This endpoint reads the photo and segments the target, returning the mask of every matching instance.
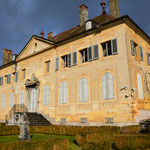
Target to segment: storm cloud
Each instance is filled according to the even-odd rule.
[[[52,32],[56,35],[62,32],[79,24],[79,15],[78,6],[83,3],[89,7],[89,18],[95,17],[101,14],[101,8],[100,4],[101,0],[0,0],[0,66],[2,62],[2,54],[3,48],[7,48],[13,50],[13,53],[17,54],[21,51],[24,46],[33,35],[39,35],[43,27],[45,34],[45,38],[48,32]],[[120,12],[120,16],[128,14],[150,37],[150,16],[149,18],[150,10],[150,0],[142,0],[144,1],[136,0],[120,0],[119,3]],[[106,10],[109,15],[109,7],[108,4]],[[109,0],[105,0],[107,4]]]

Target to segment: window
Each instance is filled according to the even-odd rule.
[[[18,72],[14,72],[16,73],[13,73],[13,80],[14,82],[18,82]]]
[[[137,56],[137,46],[138,46],[132,39],[131,42],[131,51],[133,56]]]
[[[2,96],[2,108],[4,108],[6,104],[6,95],[4,93]]]
[[[11,82],[11,74],[9,74],[5,76],[5,78],[6,84],[10,84]]]
[[[105,123],[108,124],[112,124],[114,122],[113,119],[114,118],[105,118]]]
[[[77,52],[73,52],[73,64],[74,66],[77,65]]]
[[[49,85],[45,85],[43,89],[43,104],[45,105],[49,105],[49,100],[50,90]]]
[[[102,96],[103,100],[109,100],[114,98],[114,79],[112,74],[108,72],[104,74],[102,78]]]
[[[46,73],[50,72],[50,61],[46,61],[48,62],[45,62]]]
[[[83,123],[87,123],[88,119],[86,118],[80,118],[80,122]]]
[[[143,60],[143,49],[141,45],[140,47],[140,58],[142,62]]]
[[[4,85],[3,84],[3,77],[0,77],[0,86]]]
[[[112,39],[114,40],[111,40],[101,44],[102,46],[103,52],[103,56],[106,57],[112,55],[118,54],[117,43],[117,39]]]
[[[150,65],[150,53],[147,52],[147,64]]]
[[[66,118],[61,118],[60,120],[60,124],[63,124],[61,125],[66,124]]]
[[[23,69],[22,72],[22,79],[25,79],[26,77],[26,69]]]
[[[79,51],[80,53],[81,59],[81,63],[83,63],[94,60],[99,58],[99,46],[97,45],[93,45],[95,46],[89,47]]]
[[[60,86],[59,92],[60,90],[59,97],[60,95],[59,101],[60,99],[60,104],[67,104],[68,100],[68,95],[67,97],[68,91],[68,86],[66,82],[62,82]]]
[[[140,74],[138,72],[137,77],[137,83],[138,89],[137,87],[138,91],[138,98],[140,99],[144,99],[143,94],[143,87],[142,78]]]
[[[24,104],[24,90],[21,90],[19,100],[19,104]]]
[[[13,91],[10,95],[10,107],[11,109],[14,105],[14,95]]]
[[[58,71],[59,69],[59,58],[60,57],[56,58],[55,67],[55,71]]]
[[[79,96],[79,102],[88,102],[89,98],[89,94],[88,83],[88,79],[84,78],[81,78],[79,81],[79,87],[78,88],[79,92],[78,90]]]

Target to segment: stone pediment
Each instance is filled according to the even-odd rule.
[[[39,52],[44,49],[52,46],[53,44],[54,43],[48,40],[37,36],[33,36],[28,42],[20,53],[18,57],[17,56],[17,61],[25,58],[29,56],[33,56],[32,55]]]
[[[26,88],[39,86],[39,82],[40,83],[37,78],[36,78],[34,74],[32,74],[31,79],[27,79],[25,83],[25,86]]]

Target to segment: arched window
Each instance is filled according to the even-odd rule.
[[[108,72],[104,74],[102,78],[102,96],[103,100],[107,100],[114,99],[114,79],[112,74]]]
[[[67,104],[68,100],[68,95],[67,97],[68,90],[68,86],[66,82],[62,82],[60,86],[60,90],[59,88],[60,92],[60,96],[59,101],[60,99],[60,104]]]
[[[49,104],[49,100],[50,90],[49,85],[45,85],[43,89],[43,103],[44,105],[48,105]]]
[[[24,104],[24,90],[21,90],[19,100],[19,104]]]
[[[13,91],[10,95],[10,107],[12,108],[14,104],[14,95]]]
[[[6,95],[4,93],[2,96],[2,108],[4,108],[6,104]]]
[[[79,81],[79,87],[78,88],[79,92],[78,90],[79,96],[79,102],[88,102],[89,98],[89,94],[88,83],[88,79],[86,78],[81,78]]]
[[[137,77],[137,83],[138,89],[137,87],[138,91],[138,98],[140,99],[144,99],[143,93],[143,89],[142,78],[140,74],[138,72]]]

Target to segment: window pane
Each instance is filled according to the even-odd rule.
[[[92,47],[88,47],[90,48],[87,48],[88,54],[88,61],[91,61],[92,59]]]
[[[99,49],[98,45],[94,45],[93,50],[94,48],[94,59],[100,58],[99,57]]]
[[[140,99],[144,99],[143,93],[143,89],[142,78],[140,74],[138,72],[137,76],[138,90],[138,98]]]
[[[73,52],[73,65],[77,65],[77,52]]]
[[[143,60],[143,49],[140,45],[140,58],[142,62]]]
[[[56,71],[59,70],[59,58],[56,58],[56,62],[55,66],[56,64],[55,69]]]
[[[118,54],[117,45],[117,39],[113,39],[115,40],[112,40],[112,44],[113,54]]]
[[[106,100],[108,96],[107,95],[107,90],[106,77],[106,73],[105,73],[102,78],[102,94],[103,100]]]

